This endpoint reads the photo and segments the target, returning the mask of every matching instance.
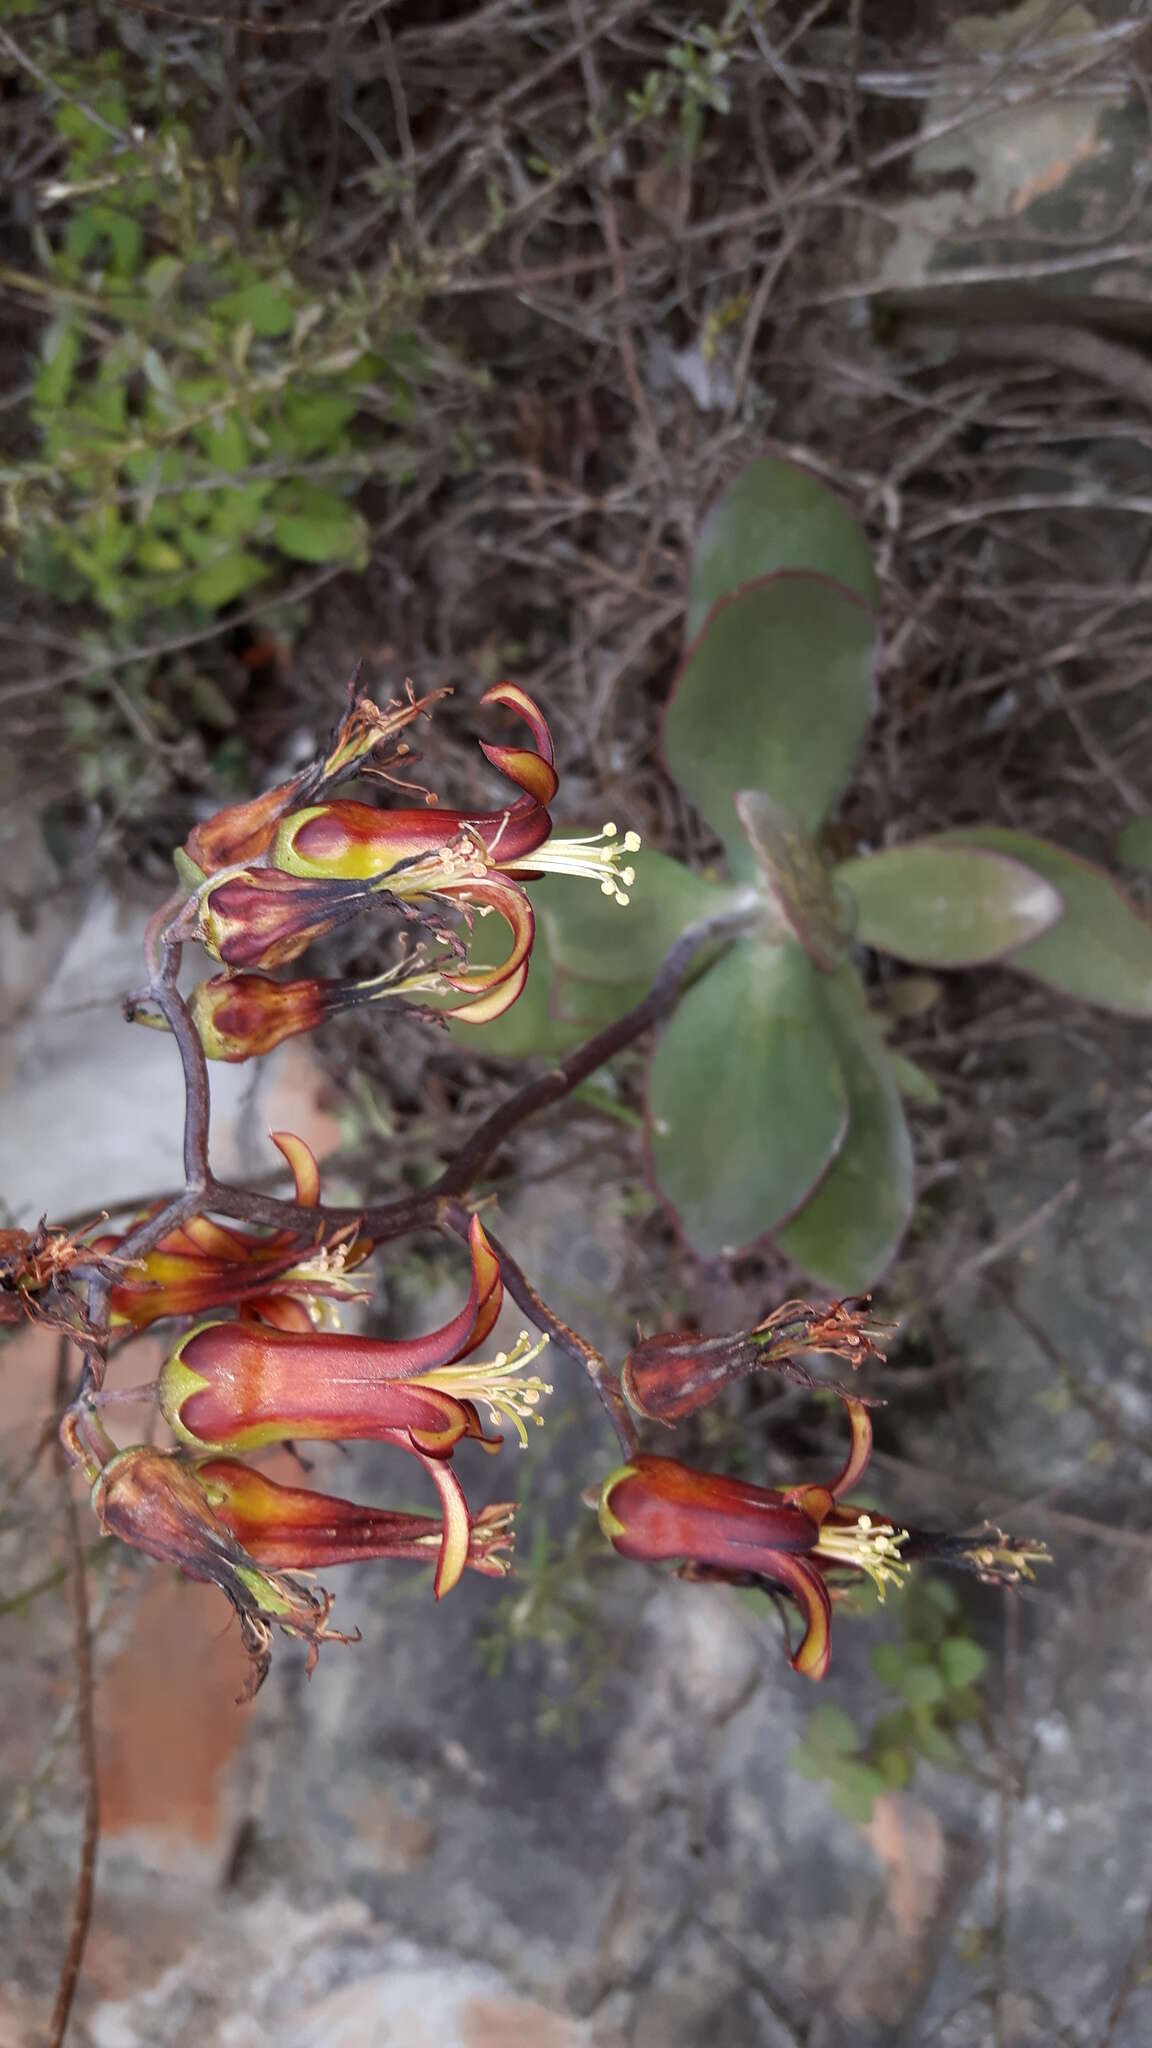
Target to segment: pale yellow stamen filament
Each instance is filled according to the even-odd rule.
[[[635,883],[635,869],[622,863],[624,855],[637,852],[641,845],[640,835],[629,829],[618,842],[616,825],[609,820],[598,834],[570,839],[551,839],[527,855],[500,863],[505,873],[520,870],[565,874],[597,881],[602,892],[624,906],[630,901],[627,892]]]
[[[535,1411],[543,1395],[552,1394],[552,1385],[533,1375],[524,1378],[522,1370],[541,1354],[550,1340],[544,1335],[533,1344],[525,1330],[509,1352],[500,1352],[490,1361],[471,1361],[421,1374],[414,1383],[434,1387],[459,1399],[470,1399],[485,1404],[496,1427],[505,1417],[517,1431],[522,1447],[527,1447],[527,1420],[542,1426],[544,1417]]]
[[[861,1514],[852,1527],[829,1522],[822,1527],[816,1547],[816,1555],[834,1563],[852,1567],[866,1573],[876,1586],[879,1598],[883,1602],[888,1584],[903,1584],[911,1567],[899,1556],[900,1548],[908,1539],[908,1532],[885,1525],[875,1526],[868,1514]]]

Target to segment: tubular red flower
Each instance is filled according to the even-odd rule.
[[[269,1667],[272,1626],[308,1642],[308,1671],[313,1668],[324,1640],[355,1641],[327,1627],[332,1598],[279,1571],[262,1568],[211,1509],[194,1471],[180,1456],[137,1445],[119,1453],[100,1470],[92,1487],[92,1504],[105,1532],[156,1559],[176,1565],[186,1576],[218,1586],[238,1615],[243,1643],[252,1661],[252,1673],[244,1697],[250,1697],[261,1685]]]
[[[440,1583],[439,1560],[445,1546],[445,1523],[439,1518],[369,1507],[308,1489],[281,1485],[235,1459],[209,1460],[197,1468],[197,1478],[214,1513],[259,1564],[282,1568],[322,1568],[369,1559],[399,1558],[438,1565],[437,1596],[450,1588]],[[484,1509],[470,1524],[463,1566],[490,1576],[505,1576],[513,1543],[514,1504],[504,1503]]]
[[[764,1582],[785,1592],[799,1606],[805,1633],[790,1660],[797,1671],[817,1680],[825,1675],[829,1659],[831,1606],[828,1573],[870,1576],[883,1594],[886,1584],[901,1579],[906,1568],[899,1554],[907,1535],[888,1522],[838,1506],[839,1497],[856,1483],[868,1463],[872,1431],[866,1407],[846,1398],[852,1426],[851,1448],[840,1472],[828,1487],[804,1486],[782,1492],[721,1475],[701,1473],[674,1460],[639,1453],[607,1478],[600,1496],[600,1523],[611,1544],[624,1556],[646,1562],[678,1561],[684,1576],[724,1579],[738,1583]]]
[[[185,864],[202,878],[254,861],[266,851],[281,819],[290,811],[314,799],[327,786],[350,774],[358,765],[394,739],[442,693],[438,691],[428,698],[392,702],[382,711],[365,695],[355,695],[329,738],[325,751],[303,770],[255,799],[225,807],[194,827],[182,849]]]
[[[517,711],[531,727],[539,752],[481,743],[483,753],[496,768],[526,792],[503,811],[473,814],[437,808],[383,810],[350,799],[296,809],[276,831],[271,856],[273,866],[298,876],[373,880],[423,856],[437,862],[445,849],[462,838],[473,839],[490,852],[498,840],[501,859],[521,858],[535,851],[552,830],[547,808],[558,786],[550,730],[532,700],[516,686],[506,682],[487,692],[481,703],[496,703]]]
[[[361,1292],[348,1276],[372,1253],[372,1242],[346,1232],[324,1241],[319,1230],[312,1240],[290,1230],[261,1235],[196,1214],[166,1233],[152,1250],[127,1263],[118,1260],[108,1299],[111,1329],[143,1330],[163,1318],[204,1314],[211,1309],[234,1306],[249,1314],[280,1320],[285,1302],[295,1305],[306,1329],[322,1317],[321,1302],[360,1296]],[[270,1134],[293,1170],[297,1203],[314,1208],[319,1200],[319,1169],[307,1144],[289,1132]],[[96,1239],[91,1249],[100,1256],[115,1256],[125,1236],[110,1234]]]
[[[284,1439],[407,1438],[413,1448],[437,1457],[447,1456],[462,1436],[483,1437],[472,1395],[516,1419],[521,1394],[536,1398],[537,1383],[518,1384],[509,1359],[475,1369],[454,1364],[474,1350],[495,1324],[503,1298],[499,1269],[478,1217],[471,1225],[472,1277],[468,1303],[446,1326],[421,1338],[393,1342],[349,1335],[324,1335],[258,1327],[243,1323],[203,1323],[182,1340],[166,1364],[159,1382],[160,1406],[179,1439],[199,1449],[249,1450]]]

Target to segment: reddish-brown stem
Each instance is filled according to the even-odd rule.
[[[626,1456],[637,1450],[638,1435],[620,1390],[619,1378],[602,1354],[554,1313],[542,1299],[508,1249],[485,1224],[486,1237],[496,1257],[505,1288],[536,1327],[585,1368]],[[447,1218],[450,1228],[467,1241],[472,1215],[462,1203],[453,1203]]]
[[[63,1497],[74,1622],[74,1654],[76,1689],[76,1717],[84,1789],[81,1849],[73,1900],[72,1920],[47,2037],[48,2048],[60,2048],[65,2038],[92,1915],[100,1825],[90,1628],[85,1560],[71,1488],[71,1468],[62,1444],[56,1454]],[[61,1342],[57,1375],[57,1398],[63,1398],[70,1349],[66,1340]]]

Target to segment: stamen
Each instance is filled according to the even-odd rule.
[[[553,1386],[536,1376],[522,1377],[523,1369],[541,1354],[550,1340],[545,1335],[532,1344],[528,1331],[522,1331],[511,1351],[497,1353],[494,1359],[440,1368],[418,1376],[414,1383],[434,1387],[459,1399],[470,1399],[485,1404],[496,1427],[504,1417],[515,1427],[522,1447],[527,1447],[527,1420],[542,1426],[544,1418],[535,1411],[543,1395],[552,1394]]]
[[[855,1568],[867,1574],[876,1586],[880,1601],[884,1602],[887,1584],[903,1584],[911,1568],[900,1555],[900,1547],[908,1541],[908,1532],[888,1525],[874,1525],[869,1514],[861,1514],[851,1527],[827,1521],[821,1529],[814,1553],[834,1563]]]
[[[597,881],[603,894],[626,906],[630,900],[627,891],[635,884],[635,869],[622,863],[625,855],[638,851],[641,845],[640,835],[631,829],[618,841],[616,823],[608,821],[599,833],[570,839],[552,839],[521,858],[500,862],[503,871],[509,873],[519,870],[560,873]]]

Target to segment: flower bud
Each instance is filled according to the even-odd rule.
[[[360,915],[375,900],[387,900],[384,891],[369,884],[338,880],[304,880],[269,869],[249,868],[204,885],[196,906],[197,937],[211,955],[229,966],[240,968],[267,968],[286,964],[299,956],[313,942]]]

